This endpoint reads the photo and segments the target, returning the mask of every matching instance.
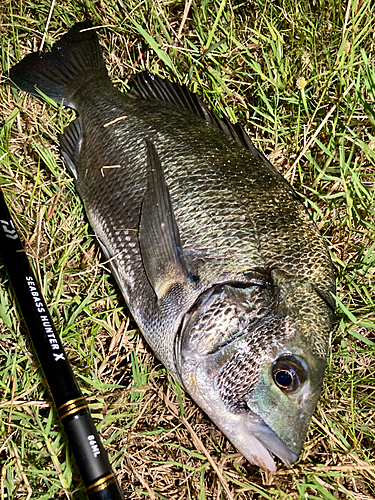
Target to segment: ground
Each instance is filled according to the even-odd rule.
[[[139,2],[118,0],[74,2],[4,0],[0,7],[2,84],[9,68],[26,53],[48,47],[75,23],[89,16],[97,27],[112,80],[124,92],[132,75],[144,68],[187,86],[215,110],[243,124],[258,146],[300,193],[326,241],[337,271],[337,308],[324,388],[299,461],[289,470],[279,463],[276,475],[268,475],[246,461],[170,377],[143,340],[100,253],[69,174],[62,165],[57,138],[74,113],[48,105],[1,84],[0,183],[78,379],[107,448],[126,498],[197,499],[344,499],[367,500],[375,497],[374,411],[375,407],[375,309],[374,305],[375,219],[374,187],[375,169],[375,35],[374,28],[375,4],[370,0],[269,1],[153,0]],[[0,384],[4,395],[0,404],[0,499],[85,499],[79,475],[8,282],[5,269],[0,268]]]

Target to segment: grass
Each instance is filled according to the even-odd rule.
[[[375,497],[375,334],[375,209],[374,196],[375,162],[375,58],[374,27],[375,5],[372,0],[256,1],[178,1],[69,0],[55,3],[44,43],[48,46],[59,38],[72,24],[87,15],[100,27],[100,38],[112,80],[125,91],[134,72],[147,68],[162,76],[185,83],[216,110],[244,123],[254,140],[302,196],[327,243],[337,270],[338,305],[324,388],[299,462],[289,471],[281,466],[275,476],[269,476],[247,462],[168,376],[137,331],[111,275],[104,264],[71,179],[62,166],[58,150],[58,135],[73,115],[20,94],[5,85],[1,86],[0,182],[76,373],[110,454],[126,497],[134,499],[335,499],[368,500]],[[0,384],[3,395],[0,405],[0,499],[84,498],[83,488],[24,327],[2,267],[0,292],[1,340]],[[52,4],[44,0],[3,1],[1,5],[0,45],[3,74],[26,53],[40,48]]]

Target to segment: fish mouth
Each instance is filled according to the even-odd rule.
[[[294,454],[276,434],[256,415],[251,411],[242,416],[240,423],[243,430],[242,437],[237,444],[233,443],[244,456],[257,465],[272,472],[276,472],[276,466],[272,455],[277,456],[288,467],[297,460],[298,456]]]
[[[231,410],[226,407],[213,383],[208,382],[207,373],[204,367],[204,363],[199,363],[192,371],[186,366],[181,375],[186,390],[200,407],[219,428],[240,453],[252,463],[264,469],[273,472],[277,471],[273,456],[277,456],[288,468],[299,457],[292,451],[288,447],[264,421],[250,409],[239,412]]]
[[[276,434],[260,417],[250,410],[244,412],[238,413],[229,410],[217,400],[213,406],[213,399],[201,396],[201,407],[221,430],[244,457],[256,465],[264,469],[273,472],[277,471],[274,459],[272,455],[277,456],[288,468],[298,458]],[[194,398],[196,401],[197,392]]]

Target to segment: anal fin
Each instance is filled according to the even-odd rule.
[[[65,128],[64,133],[60,137],[60,147],[64,162],[66,166],[74,177],[77,180],[77,170],[76,165],[83,137],[83,131],[82,122],[79,116]]]

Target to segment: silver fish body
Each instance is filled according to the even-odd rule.
[[[11,80],[26,91],[38,96],[35,86],[58,102],[63,102],[77,111],[79,117],[67,127],[61,139],[62,154],[73,175],[91,224],[136,322],[158,358],[232,442],[250,461],[273,471],[275,466],[269,450],[288,464],[294,461],[300,451],[321,390],[330,334],[335,284],[333,269],[325,244],[295,192],[276,170],[255,148],[242,129],[216,117],[193,95],[185,89],[147,73],[137,75],[132,93],[124,94],[115,89],[108,78],[95,32],[80,32],[91,25],[88,21],[77,25],[57,43],[50,54],[28,56],[10,71]]]

